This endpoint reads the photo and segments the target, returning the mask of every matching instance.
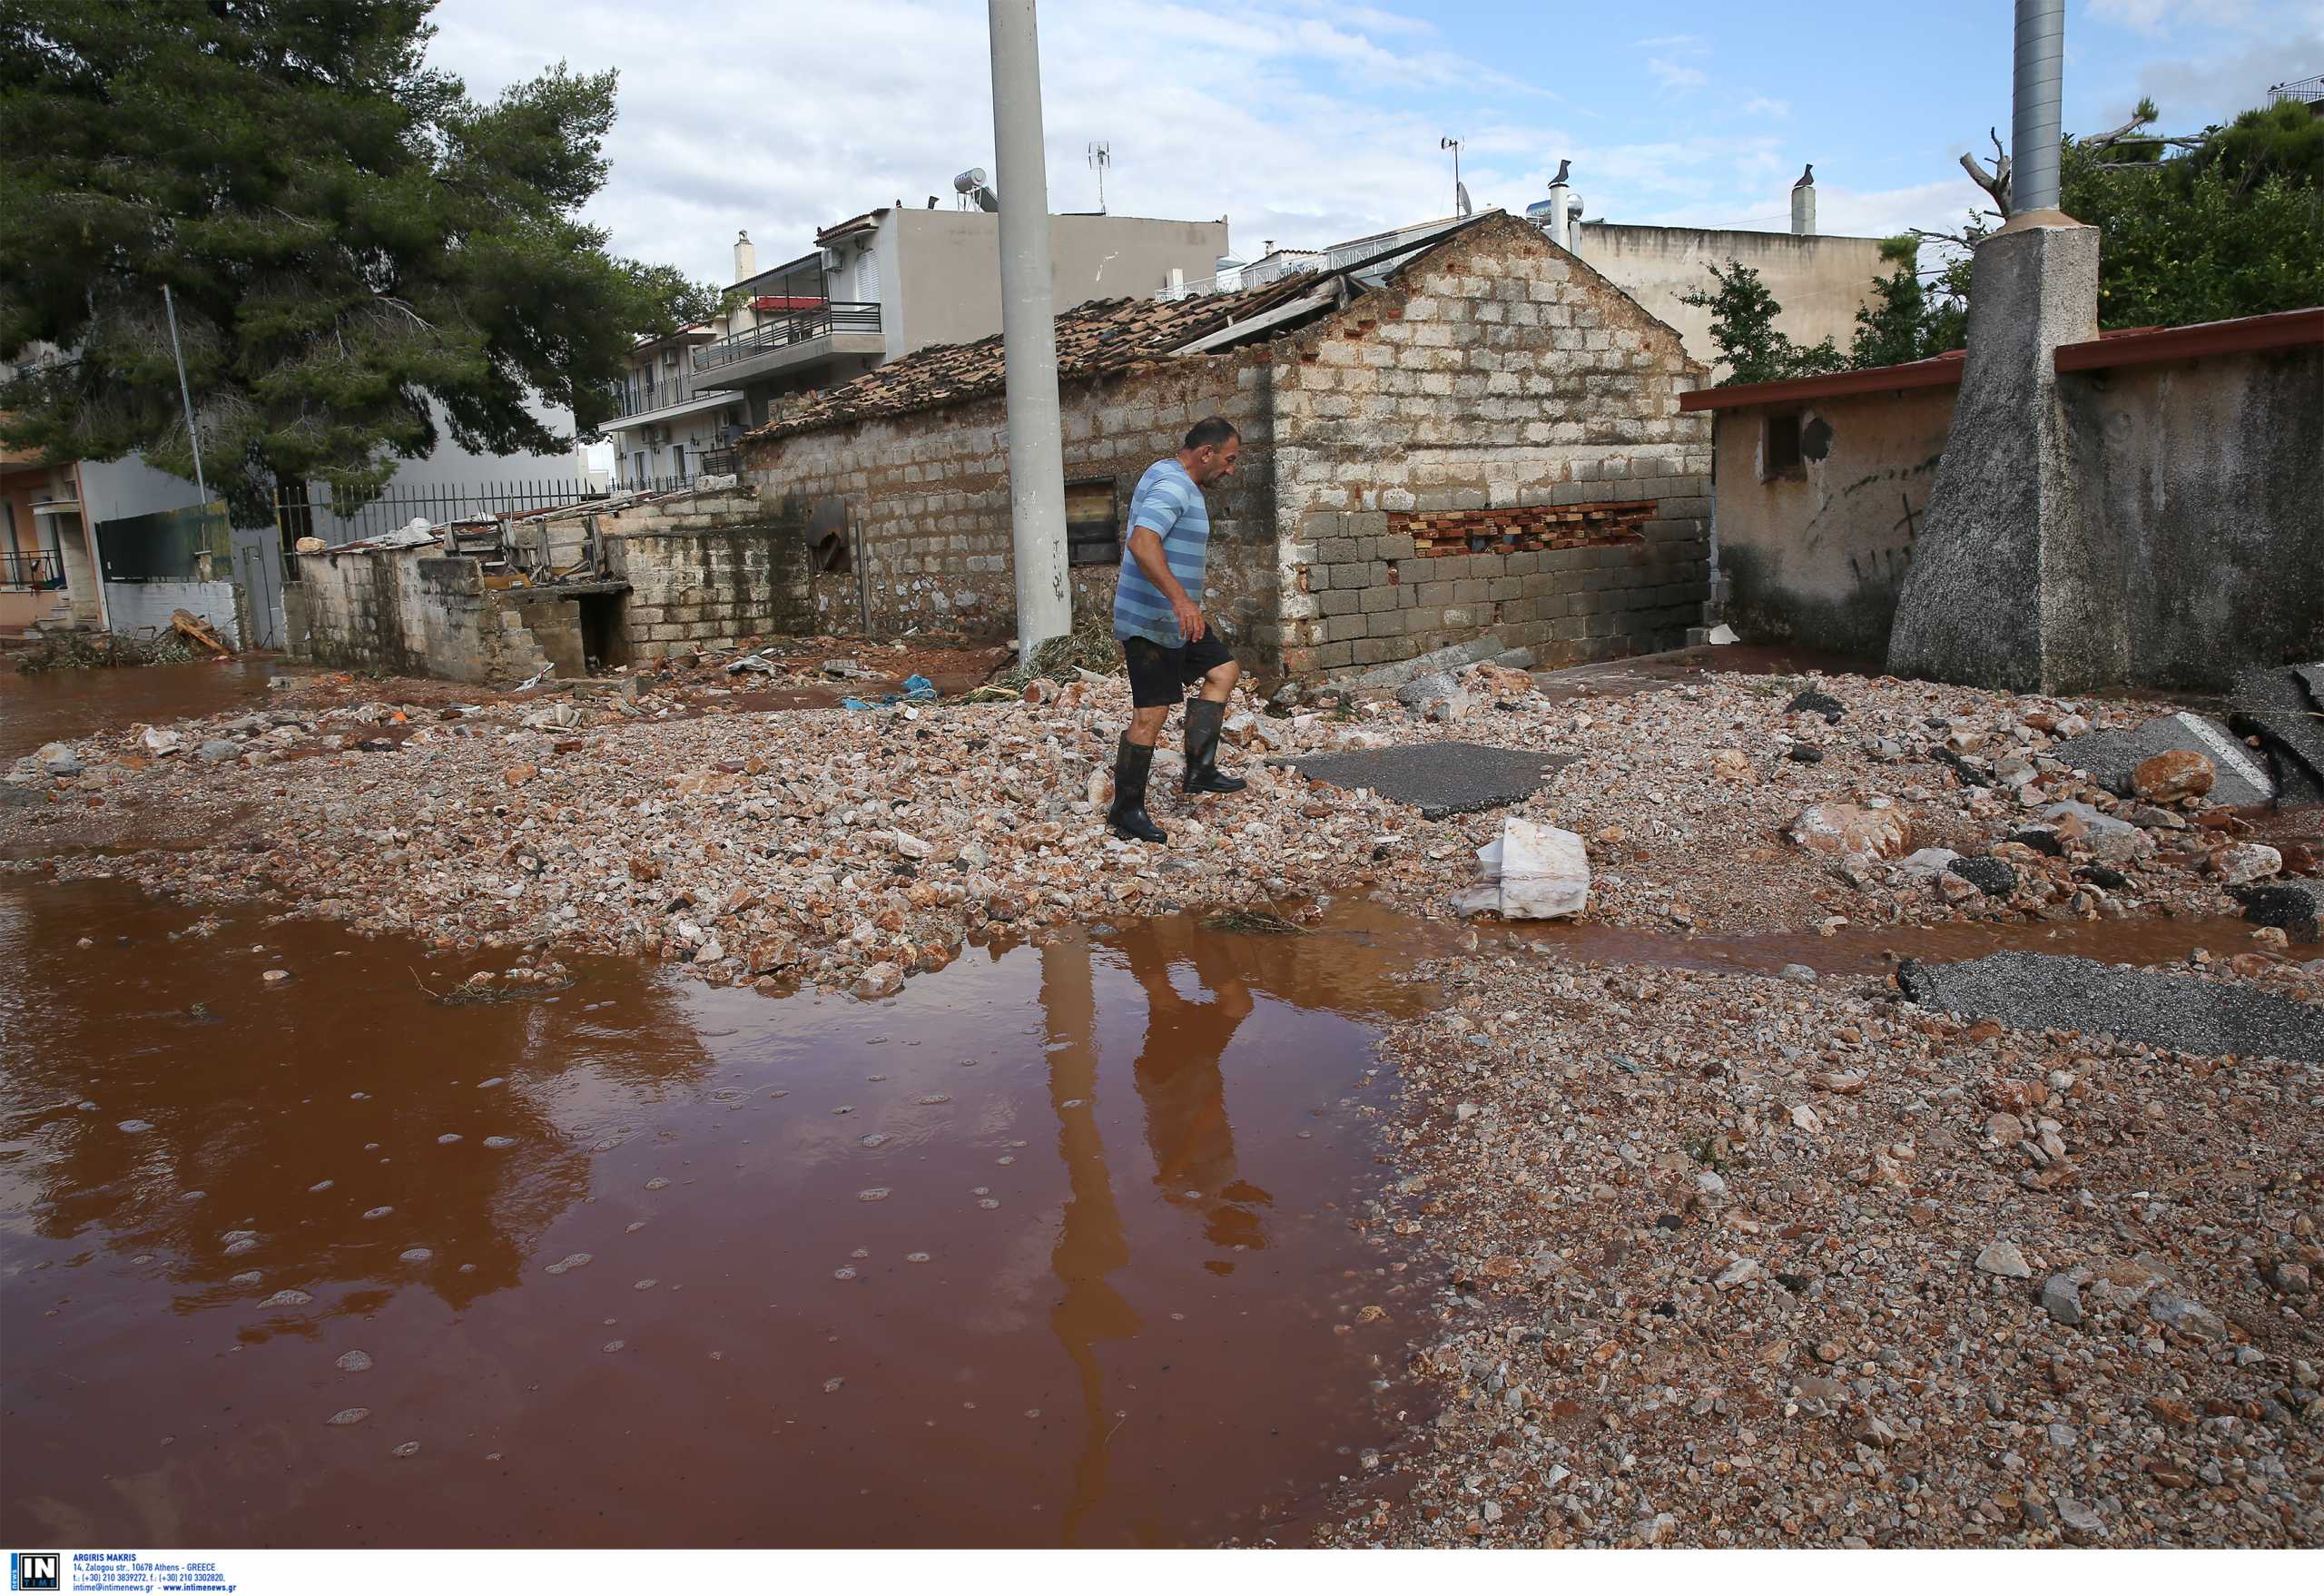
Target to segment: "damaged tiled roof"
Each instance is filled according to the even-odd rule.
[[[1300,274],[1246,291],[1178,300],[1120,299],[1090,301],[1061,313],[1056,320],[1057,365],[1060,382],[1077,381],[1165,357],[1195,340],[1315,291],[1322,280]],[[816,395],[747,435],[750,439],[767,440],[875,418],[945,406],[1001,391],[1004,385],[1003,340],[996,335],[970,344],[931,346]]]

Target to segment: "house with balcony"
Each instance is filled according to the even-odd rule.
[[[924,209],[880,208],[820,231],[812,251],[762,271],[747,233],[737,238],[728,310],[714,320],[636,344],[609,433],[615,447],[615,480],[635,487],[733,468],[732,447],[744,431],[768,423],[810,397],[925,347],[973,342],[1000,330],[999,216],[982,209],[940,209],[932,197]],[[1214,274],[1227,246],[1227,223],[1109,216],[1102,213],[1051,217],[1052,294],[1060,311],[1098,299],[1154,294],[1174,283]]]

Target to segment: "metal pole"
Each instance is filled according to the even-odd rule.
[[[2057,207],[2060,200],[2060,149],[2062,139],[2062,80],[2065,0],[2016,0],[2012,171],[2009,209],[2013,214]]]
[[[200,445],[187,374],[182,356],[171,288],[166,282],[162,285],[166,313],[192,447],[200,503],[205,510],[209,502],[204,480]]]
[[[1035,0],[989,0],[997,175],[1000,192],[1000,246],[1010,494],[1019,662],[1029,665],[1039,643],[1071,630],[1071,597],[1066,562],[1063,470]]]

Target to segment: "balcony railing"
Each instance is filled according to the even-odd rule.
[[[693,370],[705,371],[773,350],[801,343],[836,332],[879,334],[881,330],[881,307],[877,302],[825,301],[805,308],[779,314],[764,314],[757,326],[694,350]]]
[[[681,369],[661,372],[657,380],[646,380],[635,377],[615,388],[616,415],[625,419],[655,411],[694,399],[698,395],[692,369]]]
[[[38,550],[0,549],[0,591],[39,591],[58,589],[66,586],[66,579],[58,556],[53,552]]]

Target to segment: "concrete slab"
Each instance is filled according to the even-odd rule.
[[[2249,672],[2237,680],[2231,697],[2230,724],[2241,732],[2260,736],[2280,786],[2282,803],[2290,805],[2324,802],[2324,664]]]
[[[1961,963],[1930,966],[1908,960],[1898,969],[1898,984],[1915,1003],[1958,1015],[1996,1020],[2021,1030],[2064,1029],[2093,1034],[2101,1032],[2199,1055],[2260,1055],[2306,1062],[2324,1062],[2324,1009],[2243,986],[2053,955],[2008,952]]]
[[[2239,807],[2268,803],[2275,794],[2274,782],[2252,752],[2220,723],[2190,712],[2154,718],[2130,731],[2094,732],[2058,745],[2053,754],[2072,767],[2087,769],[2095,782],[2119,796],[2132,796],[2131,774],[2141,762],[2164,752],[2185,750],[2202,754],[2211,761],[2217,773],[2211,801]]]
[[[1389,799],[1418,807],[1426,818],[1485,812],[1516,803],[1542,788],[1572,758],[1465,743],[1436,743],[1274,760],[1270,764],[1294,767],[1304,776],[1348,790],[1365,788]]]
[[[1357,672],[1335,674],[1329,677],[1326,685],[1346,690],[1400,687],[1423,675],[1462,669],[1505,652],[1505,645],[1498,636],[1489,634],[1468,643],[1448,646],[1413,658]]]

